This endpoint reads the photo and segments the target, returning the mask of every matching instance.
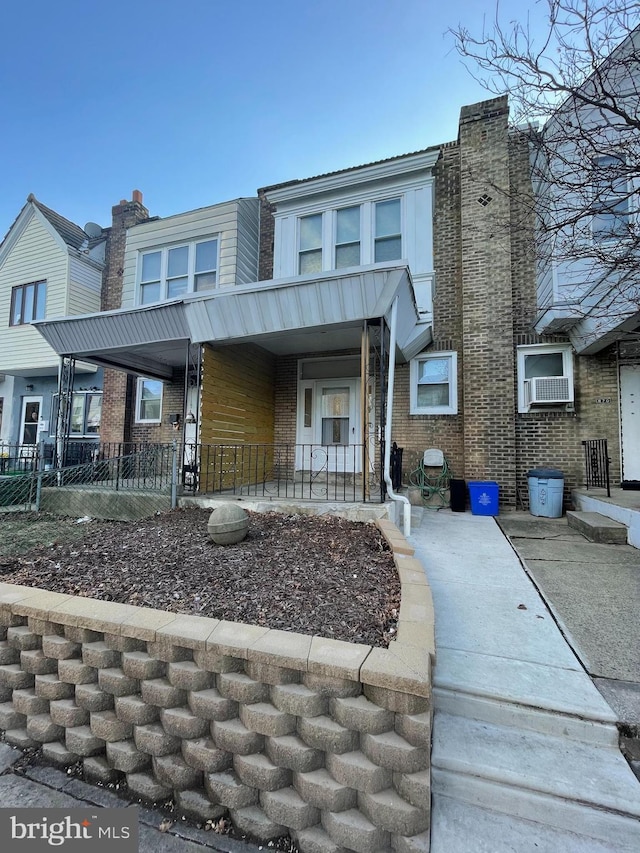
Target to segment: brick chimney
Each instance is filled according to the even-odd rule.
[[[148,219],[149,211],[142,203],[143,195],[138,189],[132,191],[132,201],[122,200],[112,208],[112,224],[107,237],[101,296],[101,310],[106,311],[121,308],[124,263],[127,229]],[[133,377],[121,371],[105,369],[103,385],[103,411],[101,429],[101,442],[121,442],[129,440],[130,425],[134,386]]]

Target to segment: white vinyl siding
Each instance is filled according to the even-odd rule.
[[[128,230],[124,264],[122,307],[132,307],[140,302],[136,291],[139,257],[144,253],[180,246],[213,239],[218,239],[218,264],[216,289],[257,280],[258,240],[258,199],[241,199],[137,225]]]
[[[432,294],[434,273],[433,258],[433,179],[430,173],[399,175],[371,186],[357,184],[358,170],[344,174],[344,186],[325,194],[302,196],[278,201],[275,219],[274,254],[274,279],[289,278],[304,274],[301,265],[301,225],[306,217],[322,216],[322,272],[340,269],[339,248],[347,240],[341,240],[338,227],[340,211],[356,207],[359,211],[360,227],[359,261],[356,265],[368,265],[376,262],[376,205],[388,202],[399,207],[401,234],[393,253],[400,256],[389,262],[407,262],[410,268],[417,304],[421,313],[429,315],[432,311]],[[389,240],[393,235],[379,233],[380,253],[384,239]],[[352,258],[357,255],[353,239],[351,248]],[[307,247],[310,254],[313,247]]]
[[[56,373],[59,361],[58,357],[37,331],[30,325],[9,327],[9,320],[12,289],[18,285],[39,281],[47,281],[46,318],[66,316],[67,312],[67,298],[68,254],[51,233],[38,215],[32,214],[0,268],[0,373],[9,373],[22,369],[36,369],[46,373]]]
[[[100,311],[100,299],[102,271],[97,265],[88,263],[78,258],[70,257],[70,282],[68,290],[68,308],[67,312],[68,316],[92,313]]]

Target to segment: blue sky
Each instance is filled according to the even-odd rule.
[[[494,12],[494,0],[270,0],[112,0],[107,5],[76,0],[35,0],[22,4],[3,4],[0,62],[0,102],[3,131],[0,135],[0,240],[30,194],[82,226],[90,220],[109,226],[112,205],[139,188],[152,215],[163,216],[254,193],[258,187],[416,150],[455,138],[460,107],[487,96],[462,65],[447,30],[461,22],[475,33]],[[544,9],[534,1],[502,0],[503,19],[527,14],[541,20]]]

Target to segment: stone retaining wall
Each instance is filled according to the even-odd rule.
[[[152,803],[174,798],[178,812],[201,822],[227,814],[238,829],[264,840],[290,833],[304,853],[335,853],[339,851],[416,853],[429,850],[431,722],[431,669],[435,652],[431,595],[420,563],[397,528],[385,519],[376,523],[392,547],[403,587],[397,639],[385,649],[196,616],[188,616],[0,583],[0,725],[7,743],[20,747],[41,745],[45,759],[61,767],[81,761],[86,780],[106,782],[125,777],[130,793]]]

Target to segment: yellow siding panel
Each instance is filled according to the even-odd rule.
[[[15,369],[33,368],[49,370],[57,366],[58,357],[35,329],[29,326],[9,327],[11,296],[12,287],[34,281],[47,280],[46,315],[48,319],[66,315],[67,309],[68,252],[60,246],[38,217],[33,215],[0,269],[0,350],[0,372],[10,373]]]

